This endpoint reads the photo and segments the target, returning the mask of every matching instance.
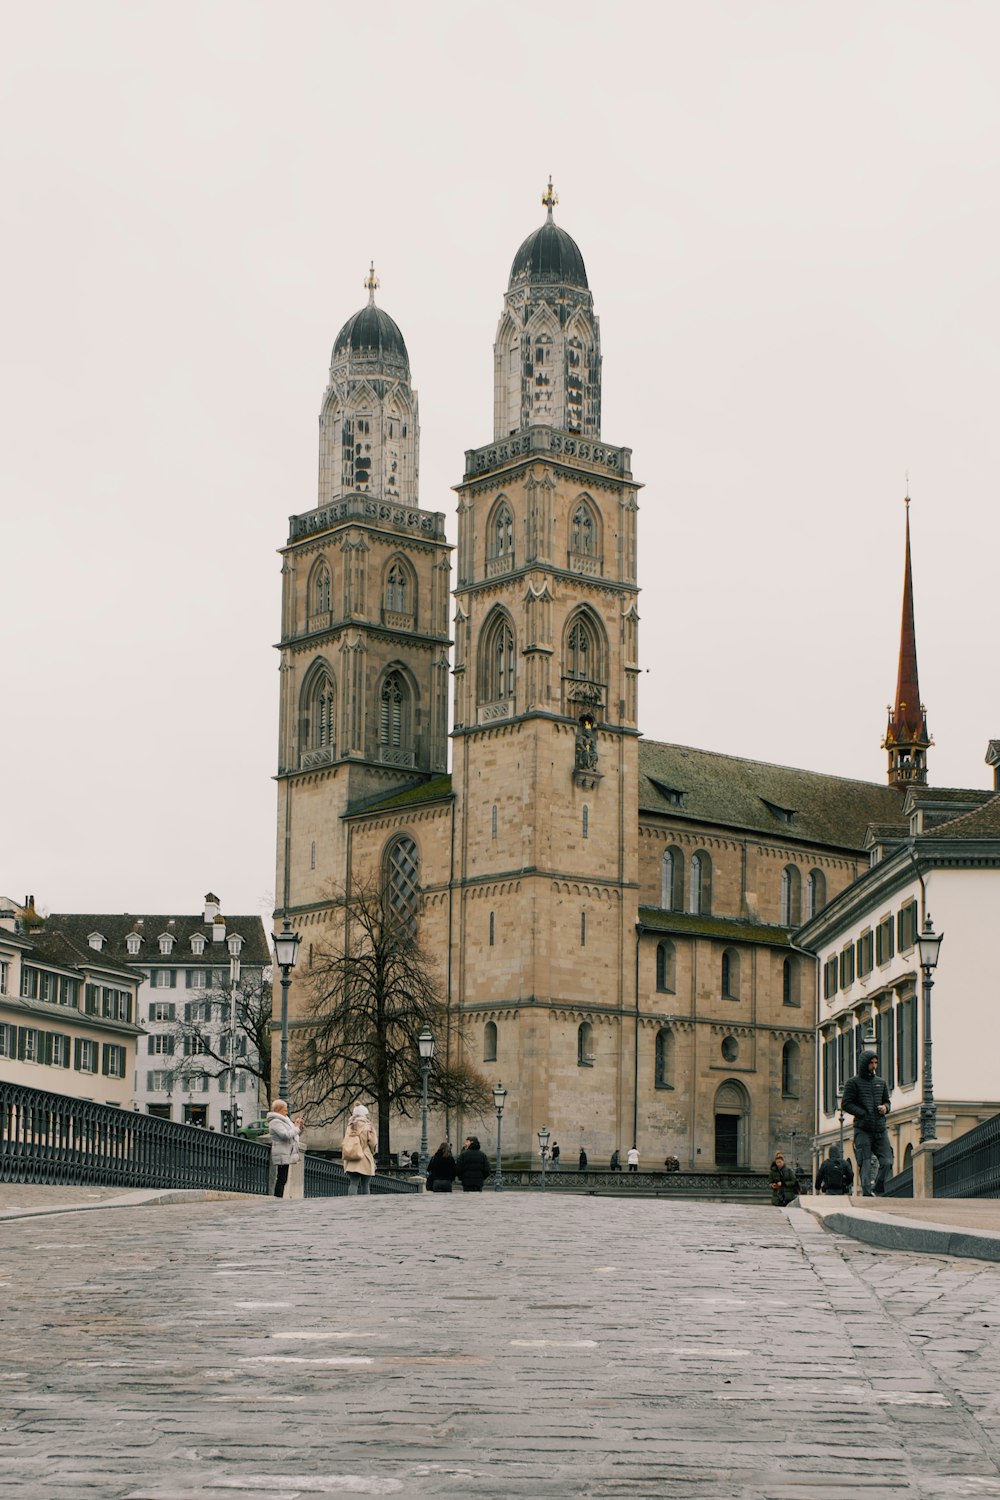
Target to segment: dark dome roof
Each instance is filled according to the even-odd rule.
[[[510,274],[509,289],[517,282],[556,282],[589,289],[583,257],[576,243],[568,233],[557,226],[551,218],[526,238],[515,255]]]
[[[409,369],[408,355],[404,340],[400,330],[392,318],[371,301],[347,320],[337,336],[333,350],[333,359],[346,354],[388,359],[402,363]]]

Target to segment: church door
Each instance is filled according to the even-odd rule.
[[[727,1168],[735,1168],[739,1163],[739,1130],[740,1116],[733,1114],[715,1114],[715,1162],[718,1167]]]

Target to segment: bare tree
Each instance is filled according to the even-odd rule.
[[[493,1099],[486,1079],[466,1063],[450,1064],[442,1044],[448,1032],[448,1013],[415,921],[394,909],[387,891],[370,885],[337,892],[334,898],[344,917],[341,944],[315,951],[309,976],[313,1022],[307,1056],[296,1059],[297,1107],[305,1107],[318,1123],[329,1121],[360,1099],[371,1099],[377,1107],[380,1161],[388,1161],[391,1114],[409,1116],[419,1111],[422,1092],[418,1036],[428,1025],[439,1043],[427,1090],[432,1104],[479,1116],[489,1108]],[[451,1020],[451,1037],[456,1039],[455,1019]]]
[[[180,1014],[168,1029],[174,1040],[173,1060],[167,1071],[174,1083],[194,1073],[203,1073],[214,1078],[227,1074],[230,1068],[249,1079],[255,1100],[268,1093],[270,1085],[272,1023],[272,987],[269,971],[245,969],[233,995],[230,977],[220,978],[211,990],[194,993],[178,1007]],[[235,1032],[230,1026],[235,998]]]

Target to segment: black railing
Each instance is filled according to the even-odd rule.
[[[894,1197],[913,1198],[913,1170],[911,1166],[894,1176],[885,1183],[884,1192],[885,1197]]]
[[[652,1192],[670,1196],[723,1194],[759,1198],[762,1193],[770,1194],[770,1174],[766,1172],[668,1172],[664,1170],[634,1172],[569,1167],[556,1170],[548,1168],[545,1174],[545,1190],[602,1192],[612,1190],[624,1195],[631,1191]],[[503,1189],[542,1189],[541,1169],[510,1169],[503,1167]],[[800,1185],[804,1191],[809,1183],[808,1174],[801,1174]],[[493,1175],[486,1182],[485,1191],[492,1191]]]
[[[985,1121],[938,1150],[934,1157],[934,1198],[1000,1198],[1000,1114]]]
[[[268,1193],[269,1147],[238,1136],[223,1135],[198,1127],[170,1122],[152,1116],[7,1083],[0,1083],[0,1182],[70,1185],[90,1184],[139,1188],[201,1188],[255,1194]]]
[[[348,1196],[349,1178],[341,1165],[321,1156],[306,1154],[304,1158],[304,1197],[309,1198],[336,1196]],[[422,1179],[408,1179],[386,1173],[376,1172],[371,1181],[371,1193],[376,1194],[412,1194],[421,1192]]]

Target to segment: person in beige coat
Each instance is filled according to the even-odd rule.
[[[344,1169],[349,1179],[348,1195],[369,1194],[371,1189],[371,1181],[376,1169],[377,1134],[371,1123],[367,1107],[358,1103],[352,1111],[342,1143],[342,1158]]]

